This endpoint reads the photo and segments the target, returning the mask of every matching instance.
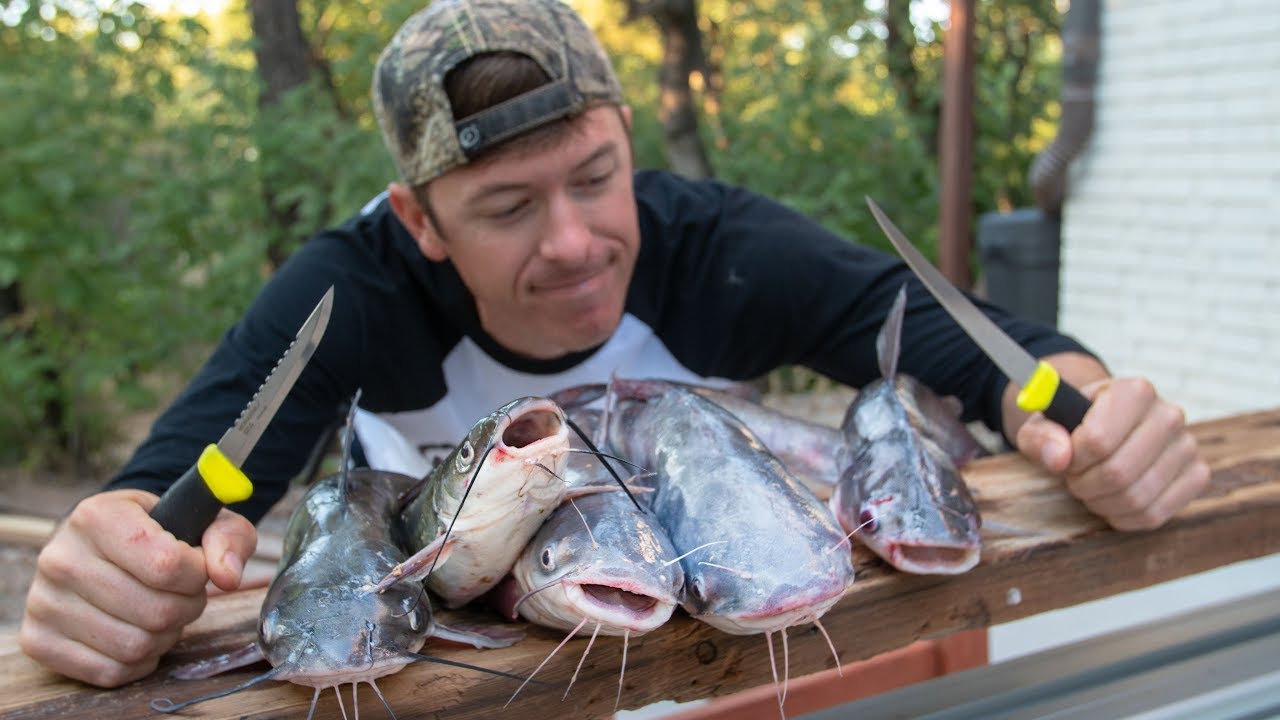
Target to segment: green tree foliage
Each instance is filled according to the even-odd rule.
[[[7,171],[0,175],[0,283],[14,298],[1,321],[0,390],[7,398],[0,413],[0,446],[9,457],[61,451],[65,460],[82,461],[109,438],[115,403],[151,403],[147,372],[178,355],[194,337],[208,338],[210,328],[227,326],[235,311],[224,301],[250,289],[260,263],[253,209],[239,190],[248,177],[241,98],[226,95],[228,69],[209,48],[207,32],[198,22],[152,18],[139,6],[32,5],[24,9],[6,5],[0,32],[0,92],[7,100],[0,118],[0,165]]]
[[[370,71],[385,41],[422,0],[300,2],[301,28],[317,59],[313,82],[261,111],[247,8],[233,2],[217,17],[162,15],[150,7],[109,0],[0,0],[0,168],[0,393],[0,461],[86,461],[111,440],[121,413],[165,399],[248,304],[269,273],[268,246],[296,247],[308,234],[353,212],[394,177],[368,102]],[[883,244],[861,198],[872,194],[926,250],[936,242],[936,147],[929,141],[939,104],[942,29],[929,19],[911,15],[910,74],[892,75],[887,55],[883,0],[699,0],[709,73],[692,79],[702,105],[700,125],[717,176],[778,198],[855,241]],[[973,212],[1029,203],[1023,178],[1031,158],[1051,137],[1058,78],[1056,37],[1059,19],[1053,0],[978,0],[977,145]],[[626,0],[570,0],[597,30],[613,57],[633,109],[637,164],[652,167],[664,164],[657,110],[657,66],[662,50],[652,23],[624,23]],[[263,203],[267,185],[276,201],[298,208],[291,228],[273,227]],[[911,102],[903,93],[906,76],[913,78]]]

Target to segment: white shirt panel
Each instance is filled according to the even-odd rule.
[[[511,400],[526,396],[549,395],[556,391],[582,384],[607,382],[613,374],[628,378],[656,378],[723,387],[730,385],[730,381],[720,378],[703,378],[681,364],[658,338],[650,327],[632,315],[625,314],[618,329],[600,349],[585,361],[561,373],[533,374],[513,370],[490,357],[469,338],[465,338],[448,353],[442,366],[448,392],[439,403],[427,409],[378,415],[382,423],[375,424],[357,417],[356,430],[372,468],[401,471],[421,466],[404,458],[404,447],[415,447],[430,460],[445,457],[475,423]]]

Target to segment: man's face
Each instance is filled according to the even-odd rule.
[[[474,297],[484,330],[510,350],[534,358],[547,359],[597,346],[610,336],[620,321],[639,246],[639,229],[632,187],[632,166],[628,130],[616,106],[595,107],[572,121],[572,129],[553,145],[510,152],[452,170],[429,184],[427,190],[439,226],[435,229],[414,204],[418,217],[406,219],[401,207],[396,209],[429,259],[450,259]]]

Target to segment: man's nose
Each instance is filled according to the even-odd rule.
[[[551,199],[548,212],[548,220],[540,247],[541,254],[548,259],[558,262],[571,263],[584,261],[589,253],[592,236],[584,211],[573,199],[560,193]]]

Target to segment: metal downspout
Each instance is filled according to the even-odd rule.
[[[1071,163],[1087,143],[1094,125],[1095,90],[1100,49],[1100,0],[1072,0],[1064,19],[1062,30],[1063,54],[1063,85],[1060,98],[1062,112],[1057,134],[1051,145],[1034,158],[1029,173],[1029,180],[1038,207],[1047,213],[1059,215],[1067,192],[1067,172]]]

